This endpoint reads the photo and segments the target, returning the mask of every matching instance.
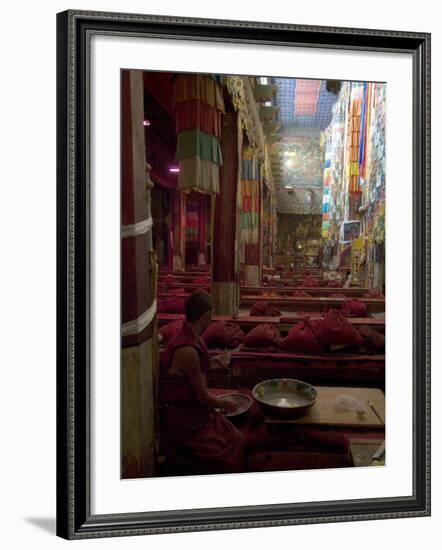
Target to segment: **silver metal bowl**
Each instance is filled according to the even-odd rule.
[[[309,384],[295,379],[283,379],[278,378],[266,380],[257,384],[253,389],[253,396],[258,403],[264,414],[285,418],[297,418],[306,415],[314,404],[317,397],[317,392],[315,388]]]
[[[224,415],[228,417],[237,417],[247,412],[250,408],[252,404],[252,398],[247,395],[242,393],[237,392],[235,393],[230,393],[217,396],[221,399],[227,399],[235,401],[237,403],[237,407],[235,411],[229,413],[224,411]]]

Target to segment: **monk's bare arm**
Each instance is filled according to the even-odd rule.
[[[199,403],[210,408],[225,408],[226,404],[225,400],[220,399],[210,394],[207,388],[206,383],[202,375],[200,367],[198,354],[196,350],[189,346],[176,349],[171,367],[175,369],[178,368],[187,378]]]

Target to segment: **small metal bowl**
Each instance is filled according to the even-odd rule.
[[[266,380],[257,384],[253,389],[253,396],[257,401],[264,414],[284,418],[298,418],[306,415],[314,404],[317,397],[317,392],[315,388],[308,383],[293,379],[281,379],[278,378]]]
[[[246,413],[250,408],[252,404],[252,398],[245,394],[241,393],[230,393],[217,396],[221,399],[229,399],[235,401],[237,404],[237,409],[233,412],[229,413],[224,411],[224,415],[228,417],[238,417]]]

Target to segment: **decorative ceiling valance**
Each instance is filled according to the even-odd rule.
[[[242,129],[245,131],[251,147],[258,149],[260,157],[264,159],[265,140],[259,113],[255,101],[252,88],[248,77],[232,76],[228,76],[225,80],[225,84],[230,95],[234,107],[239,114]]]

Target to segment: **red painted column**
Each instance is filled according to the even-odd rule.
[[[142,230],[149,217],[146,195],[146,166],[144,150],[140,150],[144,143],[143,111],[139,112],[143,107],[143,103],[141,74],[134,71],[122,71],[122,193],[121,197],[122,239],[121,245],[122,257],[121,267],[122,301],[122,321],[123,325],[140,317],[152,303],[152,293],[148,283],[149,279],[149,257],[152,246],[151,232]],[[129,338],[123,337],[123,347],[141,342],[149,337],[149,330],[142,333],[134,334]]]
[[[238,122],[238,115],[234,113],[226,113],[223,118],[223,126],[221,144],[223,163],[220,169],[220,192],[215,199],[212,256],[212,295],[214,306],[214,314],[236,314],[239,310],[239,210],[238,204],[240,155],[242,135]]]

